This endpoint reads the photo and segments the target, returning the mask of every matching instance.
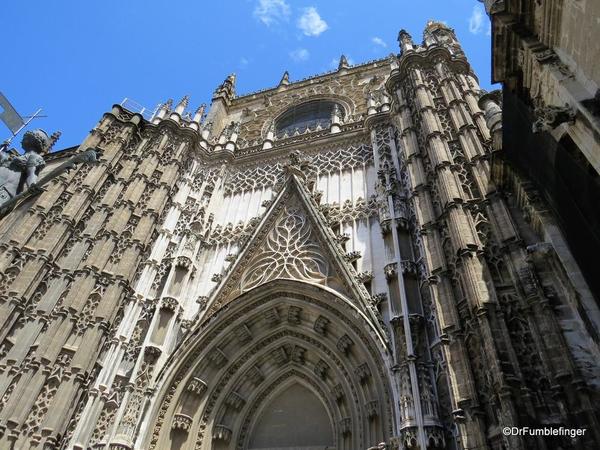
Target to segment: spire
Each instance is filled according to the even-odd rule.
[[[231,101],[235,96],[235,86],[236,76],[234,72],[227,77],[224,81],[217,89],[214,94],[214,98],[219,98],[219,97],[223,98],[227,101]]]
[[[200,126],[202,119],[203,118],[206,105],[205,104],[201,104],[196,110],[192,119],[189,125],[192,128],[198,131],[200,130]]]
[[[153,119],[153,123],[157,123],[161,121],[172,108],[173,101],[172,99],[168,99],[165,103],[160,106],[157,113],[156,114]]]
[[[203,103],[197,108],[194,114],[193,121],[199,124],[202,120],[206,108],[206,104]]]
[[[349,64],[347,59],[345,55],[343,54],[342,54],[339,61],[338,70],[349,68]]]
[[[181,115],[187,107],[189,103],[189,95],[185,95],[180,101],[176,107],[175,110],[175,112]]]
[[[444,46],[449,49],[452,54],[465,56],[456,37],[454,30],[444,23],[436,21],[429,20],[425,28],[423,35],[423,39],[425,46],[435,45]]]
[[[163,108],[167,111],[171,110],[173,103],[173,99],[169,99],[163,104]]]
[[[52,149],[55,144],[59,139],[62,133],[61,131],[54,131],[56,132],[52,133],[49,139],[49,143],[46,150],[46,153],[49,153]]]
[[[285,85],[289,85],[289,72],[286,70],[283,75],[279,83],[279,86]]]
[[[406,30],[402,29],[401,29],[398,35],[398,40],[401,51],[403,53],[414,49],[414,43],[411,36]]]

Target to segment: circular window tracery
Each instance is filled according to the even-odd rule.
[[[291,108],[281,115],[275,122],[275,133],[276,137],[280,138],[293,135],[297,132],[302,133],[308,130],[312,131],[327,128],[331,125],[333,115],[336,113],[341,120],[343,113],[343,109],[338,103],[328,100],[315,100],[299,104]]]

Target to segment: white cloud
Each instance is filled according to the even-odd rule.
[[[486,36],[491,36],[491,22],[489,22],[488,25],[486,33]]]
[[[308,50],[304,48],[300,48],[293,51],[289,54],[292,59],[296,62],[302,62],[308,60],[310,56],[310,54]]]
[[[299,18],[297,26],[301,29],[304,34],[308,36],[318,36],[322,33],[328,29],[328,25],[321,17],[315,7],[309,7],[304,9],[303,15]]]
[[[259,0],[253,12],[254,16],[264,24],[268,26],[275,24],[281,21],[288,21],[291,11],[289,4],[287,4],[285,0]]]
[[[371,39],[372,43],[373,43],[377,45],[385,48],[388,45],[379,37],[374,37]]]
[[[241,67],[245,67],[249,64],[249,60],[245,57],[241,57],[239,63]]]
[[[483,9],[481,5],[476,5],[473,9],[471,15],[469,19],[469,31],[473,34],[478,34],[483,31],[484,13]]]

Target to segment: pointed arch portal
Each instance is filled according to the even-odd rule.
[[[333,427],[328,413],[325,406],[315,393],[301,381],[292,378],[291,382],[280,389],[263,405],[255,422],[250,431],[249,450],[284,448],[304,449],[333,447],[334,439]]]
[[[388,350],[375,325],[354,303],[328,287],[287,279],[275,279],[244,293],[218,310],[193,330],[175,353],[159,378],[152,409],[138,442],[140,448],[185,450],[192,449],[310,450],[319,449],[351,450],[370,447],[392,436],[393,410],[391,387],[385,374],[389,369]]]

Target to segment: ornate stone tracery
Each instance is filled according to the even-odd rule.
[[[489,93],[483,112],[478,106],[479,88],[453,32],[442,23],[430,22],[418,47],[405,31],[401,35],[402,55],[351,67],[342,57],[338,71],[294,83],[286,76],[276,88],[246,96],[235,96],[235,76],[230,76],[217,91],[206,121],[185,112],[189,99],[162,105],[152,123],[118,106],[105,116],[85,142],[104,151],[98,164],[60,175],[0,223],[0,445],[18,448],[231,450],[251,447],[260,417],[277,395],[294,404],[290,386],[307,388],[322,407],[333,438],[319,443],[345,449],[538,448],[537,442],[518,436],[501,438],[499,427],[536,423],[572,425],[574,416],[594,429],[592,389],[600,377],[590,361],[596,356],[580,303],[581,283],[575,265],[566,270],[550,244],[541,241],[548,231],[538,212],[543,206],[524,186],[514,205],[490,182],[492,133],[497,132],[499,108]],[[272,121],[291,106],[322,98],[341,104],[345,111],[333,110],[330,127],[273,137]],[[571,117],[557,110],[542,117],[550,128]],[[538,64],[550,65],[556,55],[537,51]]]
[[[283,169],[281,165],[277,163],[264,167],[256,167],[249,170],[239,171],[232,174],[228,180],[225,190],[225,194],[229,195],[241,192],[265,189],[267,187],[272,187],[276,184],[280,177]]]
[[[307,218],[298,207],[287,205],[280,218],[275,222],[273,230],[268,235],[263,249],[248,262],[248,266],[241,278],[241,288],[242,292],[276,278],[289,278],[321,283],[325,281],[329,273],[328,263],[321,253],[320,247],[311,236],[311,228]]]
[[[229,392],[225,385],[235,385],[238,378],[245,375],[236,373],[247,366],[249,373],[256,373],[257,365],[268,371],[269,375],[261,375],[258,379],[261,386],[271,386],[267,389],[272,389],[278,385],[270,378],[278,372],[273,373],[273,369],[266,365],[267,357],[277,347],[279,342],[285,342],[288,336],[303,343],[300,345],[308,349],[305,354],[306,364],[315,364],[315,368],[321,364],[319,357],[312,356],[315,351],[317,356],[322,352],[335,367],[339,367],[346,378],[345,383],[351,380],[350,368],[342,368],[349,364],[336,354],[336,337],[339,332],[335,329],[325,343],[311,328],[298,330],[295,325],[285,322],[281,323],[279,327],[275,329],[269,328],[261,331],[261,336],[266,332],[266,339],[260,336],[255,336],[253,340],[247,344],[252,348],[237,348],[236,352],[241,352],[239,357],[231,358],[227,366],[223,366],[220,370],[225,371],[225,375],[219,377],[218,385],[216,386],[206,381],[212,393],[208,395],[214,400],[208,400],[206,414],[201,420],[198,437],[206,445],[210,443],[205,440],[207,433],[203,431],[210,421],[211,414],[216,414],[219,418],[219,411],[214,402],[218,402],[224,392]],[[302,288],[302,283],[285,281],[274,281],[248,292],[243,296],[253,300],[236,302],[233,309],[227,308],[217,314],[224,317],[216,322],[207,323],[206,326],[213,328],[218,324],[217,332],[203,333],[210,341],[224,342],[221,338],[233,321],[242,321],[252,329],[256,330],[256,321],[260,322],[261,314],[273,304],[282,305],[289,299],[295,304],[299,301],[305,305],[303,310],[307,311],[306,294],[321,296],[318,292],[320,288],[306,286]],[[325,307],[327,312],[322,311],[331,318],[341,306],[332,294],[327,294],[325,299],[313,300],[309,309]],[[359,333],[351,339],[355,342],[364,342],[364,332],[352,324],[355,319],[344,316],[344,333]],[[301,368],[302,375],[297,375],[318,387],[324,380],[320,378],[314,379],[315,374],[312,370],[306,371]],[[261,292],[269,292],[274,282],[276,286],[289,285],[283,290],[278,288],[278,292],[283,292],[295,285],[289,292],[277,295],[264,296]],[[247,400],[248,406],[255,408],[262,403],[261,396],[256,397],[255,391]],[[364,364],[373,367],[367,371],[373,375],[379,377],[383,374],[383,368],[370,362]],[[299,364],[293,359],[286,359],[281,366],[277,366],[287,373],[289,364]],[[379,358],[376,348],[371,348],[366,359]],[[241,427],[240,443],[244,441],[248,427]],[[198,356],[192,353],[188,362],[197,364]],[[361,439],[362,432],[354,428],[354,439]],[[243,417],[253,417],[245,407],[241,413]],[[230,351],[228,344],[221,343],[223,351]],[[362,355],[362,344],[360,344],[361,349],[356,348],[352,351]],[[327,398],[324,391],[322,385],[319,389],[323,398]],[[353,403],[358,407],[361,403],[356,396]],[[353,396],[359,395],[355,387],[351,389]],[[331,372],[331,377],[338,373],[338,369]],[[204,348],[206,348],[205,344],[196,343]],[[283,375],[282,381],[290,375]],[[221,423],[231,430],[231,426]],[[208,433],[208,436],[214,436],[214,433]],[[329,408],[337,409],[332,404]],[[361,389],[368,388],[365,384]],[[187,372],[191,368],[183,369]],[[293,371],[299,371],[295,367]],[[289,350],[284,350],[287,354]],[[317,379],[322,381],[316,382]]]

